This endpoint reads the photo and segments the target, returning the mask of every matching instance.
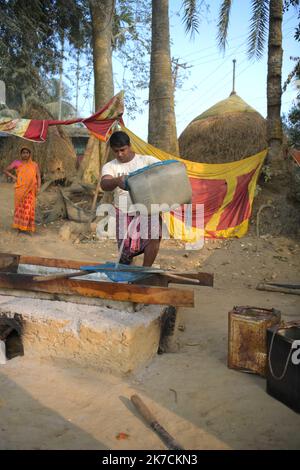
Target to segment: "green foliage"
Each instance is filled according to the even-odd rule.
[[[231,9],[232,5],[232,0],[223,0],[223,1],[220,8],[219,14],[219,18],[217,28],[217,41],[220,49],[224,52],[226,47],[228,30],[230,14]]]
[[[88,37],[87,19],[85,2],[70,0],[0,0],[0,15],[1,19],[0,32],[0,79],[5,80],[7,91],[7,103],[9,107],[18,108],[29,98],[44,101],[48,100],[47,85],[48,78],[56,74],[60,63],[62,59],[60,51],[61,47],[59,43],[66,39],[76,48],[83,47]]]
[[[183,16],[182,20],[185,26],[185,32],[190,34],[191,38],[193,38],[197,32],[199,34],[200,20],[204,10],[209,10],[209,5],[206,0],[182,0]]]
[[[44,1],[36,0],[14,0],[8,1],[0,0],[0,15],[1,19],[0,34],[0,78],[6,82],[7,94],[7,100],[9,107],[17,107],[24,103],[27,97],[31,96],[43,99],[45,95],[43,84],[43,79],[47,74],[55,72],[57,64],[58,54],[54,36],[53,5],[53,1],[49,0]]]
[[[266,164],[262,167],[262,173],[264,181],[265,182],[269,182],[272,178],[273,174],[270,165]]]
[[[266,41],[268,28],[269,6],[269,0],[252,0],[252,16],[250,22],[250,28],[248,40],[248,54],[249,58],[255,57],[259,60],[263,54]]]
[[[269,6],[270,0],[252,0],[251,5],[252,15],[250,20],[250,24],[248,40],[248,54],[249,58],[255,57],[258,59],[262,58],[266,41],[268,28]],[[219,18],[217,28],[217,39],[220,49],[224,52],[226,47],[229,22],[231,9],[233,0],[222,0],[219,12]]]
[[[190,32],[192,37],[195,33],[199,33],[199,18],[197,12],[197,0],[183,0],[183,4],[184,12],[183,21],[185,24],[186,33]]]
[[[114,57],[118,63],[122,65],[123,72],[122,76],[115,77],[117,87],[125,90],[125,101],[126,113],[131,119],[135,118],[137,113],[142,111],[144,105],[139,101],[137,90],[141,90],[147,88],[149,83],[149,58],[151,46],[151,0],[117,0],[115,7],[112,44]]]
[[[294,8],[297,12],[297,17],[299,21],[295,31],[294,36],[295,40],[300,41],[300,7],[299,9],[300,4],[300,0],[284,0],[284,12],[289,10],[290,7],[294,7]]]
[[[92,36],[90,5],[88,0],[0,0],[0,79],[5,80],[7,92],[7,103],[9,107],[18,109],[29,99],[35,99],[42,102],[55,101],[59,96],[58,83],[56,78],[63,59],[68,59],[68,69],[64,68],[64,76],[74,84],[76,80],[89,87],[93,65],[91,48]],[[150,28],[150,0],[116,0],[114,12],[112,47],[114,55],[122,64],[125,72],[120,87],[126,88],[126,106],[131,113],[135,113],[138,107],[135,89],[147,87],[149,78]],[[70,91],[63,90],[63,97],[70,100]],[[81,57],[87,66],[80,69]]]
[[[292,108],[289,112],[288,116],[283,116],[283,124],[285,132],[288,138],[288,142],[289,146],[294,146],[300,150],[300,103],[298,100],[298,103],[292,107]]]

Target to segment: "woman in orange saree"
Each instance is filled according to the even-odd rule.
[[[20,231],[33,232],[35,231],[35,215],[36,197],[41,185],[41,180],[39,168],[36,162],[32,160],[31,150],[25,147],[21,149],[21,163],[19,162],[16,166],[14,162],[6,168],[5,172],[8,176],[12,177],[15,182],[15,206],[13,228],[19,229]],[[16,177],[9,171],[14,169],[16,170]]]

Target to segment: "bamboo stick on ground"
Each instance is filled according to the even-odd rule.
[[[259,283],[256,288],[258,290],[275,292],[288,294],[299,295],[300,295],[300,289],[294,288],[290,288],[273,284],[263,283]]]
[[[185,450],[166,430],[162,427],[148,408],[139,396],[135,394],[131,396],[131,401],[142,416],[152,429],[156,432],[166,445],[168,449],[173,450]]]

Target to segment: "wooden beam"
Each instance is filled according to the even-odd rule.
[[[99,265],[104,263],[96,263],[93,261],[81,261],[61,259],[50,258],[46,258],[33,256],[20,255],[20,264],[40,265],[41,266],[52,267],[72,269],[80,269],[81,266]]]
[[[0,288],[27,290],[38,292],[44,292],[70,295],[75,294],[87,297],[95,297],[119,301],[127,301],[137,303],[179,306],[194,307],[194,290],[172,288],[156,287],[129,284],[69,279],[64,279],[48,281],[41,283],[34,282],[31,275],[0,273]]]
[[[0,268],[1,266],[5,267],[7,264],[9,259],[14,258],[18,263],[23,264],[37,265],[49,267],[65,268],[72,269],[78,269],[82,266],[96,265],[103,264],[103,262],[98,263],[93,260],[89,261],[81,261],[61,259],[49,258],[34,256],[21,255],[8,253],[0,253]],[[7,269],[6,272],[14,272]]]
[[[20,264],[37,265],[48,267],[52,267],[78,270],[82,266],[88,266],[92,265],[95,266],[103,264],[103,262],[96,263],[93,261],[81,261],[40,257],[34,256],[3,254],[0,254],[5,257],[10,256],[17,257]],[[152,285],[161,286],[166,286],[170,283],[179,284],[187,284],[187,282],[183,280],[177,280],[169,278],[167,274],[158,276],[154,275],[144,280],[135,282],[134,284]],[[199,285],[213,287],[214,275],[210,273],[200,272],[195,273],[182,273],[184,277],[199,280]],[[10,269],[6,269],[5,272],[15,272]]]

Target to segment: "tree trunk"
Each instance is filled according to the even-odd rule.
[[[268,136],[269,152],[268,156],[271,166],[273,166],[275,161],[281,160],[282,156],[282,134],[281,111],[281,97],[282,93],[281,86],[282,62],[282,57],[283,53],[282,48],[282,23],[283,7],[282,0],[270,0],[269,25],[268,56],[267,94],[267,114]]]
[[[90,7],[92,22],[93,61],[94,65],[94,74],[95,106],[95,110],[97,111],[111,99],[114,94],[112,62],[112,48],[111,44],[112,38],[112,23],[115,6],[114,0],[90,0]]]
[[[155,146],[171,153],[179,155],[176,127],[176,121],[174,107],[174,90],[172,76],[170,49],[169,24],[168,7],[168,0],[152,0],[152,36],[151,59],[150,75],[149,98],[149,112],[148,141]]]
[[[63,84],[63,71],[64,51],[64,46],[65,36],[63,31],[61,39],[61,55],[59,69],[59,84],[58,103],[58,119],[61,120],[62,118],[62,104]]]
[[[115,0],[89,0],[92,23],[93,64],[94,66],[94,92],[95,112],[99,111],[114,95],[113,73],[112,66],[112,26],[115,7]],[[98,179],[102,167],[105,163],[104,159],[105,153],[105,144],[98,143],[100,160],[99,163],[99,168],[94,170],[94,178]],[[92,135],[89,140],[95,139]]]
[[[79,90],[80,72],[80,49],[78,49],[77,52],[76,72],[76,117],[78,117],[78,112],[79,94]]]

